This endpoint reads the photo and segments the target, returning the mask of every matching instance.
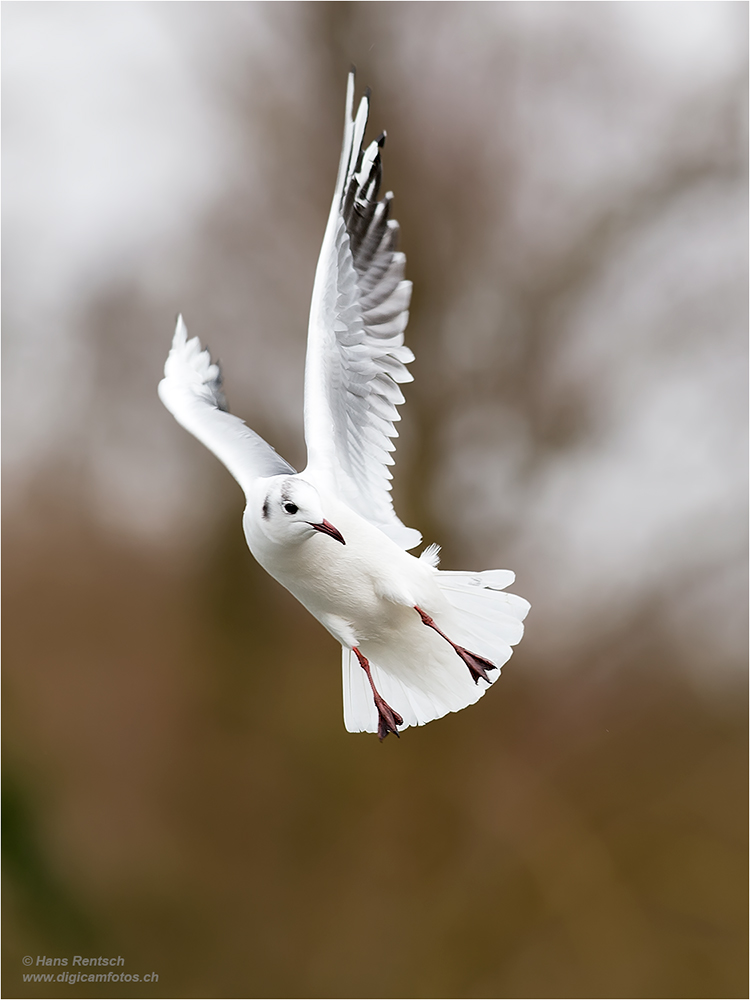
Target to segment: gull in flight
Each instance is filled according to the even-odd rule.
[[[418,558],[408,552],[422,541],[420,533],[399,521],[390,496],[397,406],[405,401],[398,384],[413,380],[406,367],[414,354],[403,344],[412,284],[404,279],[405,256],[397,250],[398,225],[390,216],[392,193],[378,200],[385,133],[364,148],[363,139],[369,112],[369,90],[354,115],[354,72],[348,78],[344,138],[336,188],[316,272],[310,314],[305,372],[304,426],[308,467],[299,474],[225,405],[220,369],[179,317],[158,396],[176,419],[222,461],[245,492],[244,531],[251,553],[271,576],[285,586],[342,645],[344,721],[349,732],[377,732],[380,739],[409,726],[424,724],[476,702],[492,684],[522,636],[529,602],[504,590],[515,579],[511,571],[449,572],[438,570],[438,545],[429,545]]]

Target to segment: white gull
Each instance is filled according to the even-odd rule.
[[[403,343],[412,283],[403,279],[405,256],[397,250],[398,224],[389,218],[391,192],[378,202],[384,133],[365,149],[362,144],[369,111],[369,90],[353,116],[354,73],[348,79],[344,139],[336,189],[317,267],[312,299],[306,359],[304,421],[309,464],[299,474],[260,437],[226,409],[220,370],[179,318],[158,395],[174,417],[220,459],[242,487],[247,499],[242,523],[249,549],[264,569],[290,591],[342,645],[345,727],[352,732],[377,732],[381,739],[408,726],[421,725],[476,702],[496,678],[522,636],[528,601],[504,591],[515,579],[511,571],[449,572],[437,570],[439,546],[431,545],[417,558],[406,552],[421,542],[421,533],[404,525],[395,514],[390,493],[397,408],[404,400],[398,384],[413,380],[405,366],[414,356]]]

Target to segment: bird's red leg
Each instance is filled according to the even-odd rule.
[[[489,660],[454,643],[438,628],[433,619],[417,606],[414,607],[420,616],[423,623],[434,630],[451,645],[467,666],[476,684],[481,678],[490,683],[490,679],[487,674],[487,670],[494,670],[499,668]]]
[[[399,735],[397,727],[403,724],[403,718],[389,706],[379,694],[372,679],[369,662],[356,646],[352,648],[366,674],[373,693],[375,703],[378,713],[378,736],[381,743],[391,731],[398,737]]]

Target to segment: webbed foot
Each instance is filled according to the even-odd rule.
[[[398,737],[398,726],[403,725],[403,718],[387,704],[377,690],[373,681],[368,660],[356,647],[352,648],[366,674],[373,693],[374,702],[378,712],[378,737],[381,742],[392,732]]]
[[[374,699],[378,712],[379,717],[378,722],[378,737],[381,742],[392,732],[399,738],[398,726],[403,725],[403,718],[396,712],[377,694]]]
[[[493,662],[454,643],[438,628],[433,619],[416,605],[415,609],[419,614],[424,625],[433,629],[452,646],[468,668],[475,683],[482,677],[488,684],[492,682],[487,674],[487,670],[494,670],[499,669]]]

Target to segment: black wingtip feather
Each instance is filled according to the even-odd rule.
[[[372,267],[376,258],[383,254],[388,255],[395,253],[398,243],[398,224],[389,219],[390,204],[394,194],[389,190],[382,200],[378,201],[382,178],[382,162],[380,152],[384,146],[388,134],[384,129],[375,140],[377,151],[367,176],[360,184],[354,177],[361,169],[365,151],[364,147],[356,150],[354,167],[349,176],[349,182],[342,192],[341,210],[349,237],[354,266],[361,277]],[[372,88],[366,87],[362,100],[369,104]]]

